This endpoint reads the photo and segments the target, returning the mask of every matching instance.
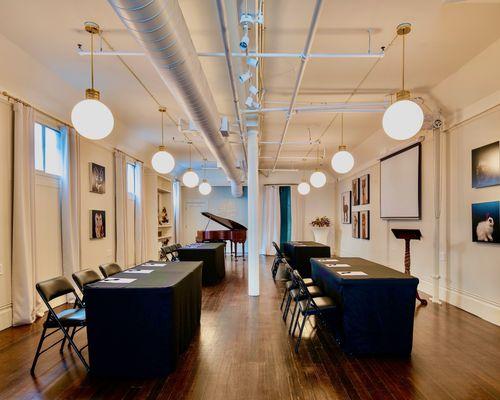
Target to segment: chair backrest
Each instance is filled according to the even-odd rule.
[[[84,269],[86,270],[79,271],[72,274],[72,277],[77,286],[82,293],[83,293],[83,289],[86,285],[100,281],[101,279],[100,275],[95,271],[92,269]]]
[[[296,286],[299,290],[301,296],[305,297],[308,302],[308,308],[310,304],[311,305],[316,308],[316,304],[314,302],[313,298],[310,293],[307,286],[304,282],[300,274],[297,270],[293,270],[292,276],[292,280]]]
[[[54,278],[40,282],[36,284],[36,289],[39,294],[46,305],[50,308],[49,303],[52,300],[65,295],[72,293],[77,297],[75,289],[67,278],[63,276],[58,277]]]
[[[273,241],[272,244],[275,250],[278,257],[282,259],[284,259],[285,258],[283,253],[277,243]]]
[[[110,263],[99,266],[99,268],[104,277],[105,278],[109,277],[123,271],[122,270],[121,268],[118,264],[114,263]]]

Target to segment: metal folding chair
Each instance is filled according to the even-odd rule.
[[[280,265],[286,263],[286,258],[284,254],[281,250],[277,243],[273,241],[272,244],[276,252],[271,269],[273,280],[275,280],[278,269]]]
[[[75,290],[67,278],[63,276],[51,279],[36,284],[36,289],[48,309],[47,318],[43,325],[43,329],[32,365],[30,374],[34,374],[35,369],[39,356],[51,348],[61,343],[60,351],[63,351],[66,340],[73,349],[87,370],[88,372],[89,366],[80,351],[88,345],[84,345],[80,350],[76,345],[73,339],[74,331],[72,335],[68,334],[72,327],[77,331],[83,329],[86,325],[86,321],[85,310],[82,303]],[[75,297],[75,308],[63,310],[57,314],[50,304],[51,301],[67,294],[73,294]],[[63,332],[63,337],[42,351],[42,346],[45,339],[59,331]],[[55,329],[51,332],[46,335],[48,329]]]
[[[120,272],[122,272],[122,269],[118,264],[114,263],[107,263],[109,264],[104,264],[98,267],[105,279]]]

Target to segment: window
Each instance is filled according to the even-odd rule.
[[[35,144],[35,169],[50,174],[60,176],[62,175],[62,161],[61,138],[60,132],[49,127],[35,122],[35,136],[34,140]]]
[[[135,165],[128,163],[127,164],[127,190],[129,194],[134,195],[135,195]]]

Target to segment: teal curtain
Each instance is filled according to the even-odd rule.
[[[289,242],[291,239],[292,222],[291,211],[291,190],[290,186],[279,186],[280,206],[280,217],[281,221],[280,232],[280,247],[284,243]]]

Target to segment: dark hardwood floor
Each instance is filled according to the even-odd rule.
[[[61,356],[57,347],[42,355],[38,364],[36,378],[30,377],[29,370],[41,328],[41,322],[0,332],[0,399],[267,399],[500,399],[500,328],[452,306],[431,304],[416,310],[413,355],[407,359],[375,358],[354,358],[344,355],[326,332],[314,330],[309,326],[298,356],[293,351],[293,344],[280,317],[279,305],[283,291],[272,282],[269,271],[270,257],[262,262],[261,297],[251,298],[246,295],[246,269],[242,261],[228,262],[226,279],[217,286],[204,288],[201,330],[188,350],[182,357],[175,373],[161,379],[119,381],[90,378],[70,351]],[[81,345],[86,341],[84,330],[77,339]]]

